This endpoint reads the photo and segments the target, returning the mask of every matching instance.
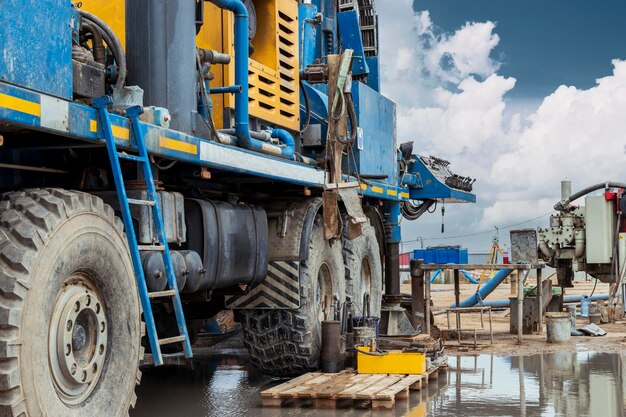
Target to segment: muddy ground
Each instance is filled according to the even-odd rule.
[[[546,342],[545,325],[542,334],[524,335],[522,345],[517,344],[517,335],[509,333],[509,309],[492,312],[492,319],[494,338],[494,343],[490,346],[488,330],[479,335],[479,348],[475,349],[471,346],[456,347],[456,340],[446,342],[447,355],[465,355],[474,353],[503,355],[512,356],[563,351],[576,352],[590,351],[611,353],[626,351],[626,321],[599,325],[608,333],[602,337],[581,336],[571,337],[570,342],[558,344],[550,344]],[[433,311],[442,311],[454,303],[454,286],[450,284],[433,284],[431,294],[434,304]],[[588,295],[592,293],[594,285],[593,281],[575,283],[575,287],[566,290],[566,295]],[[491,300],[501,300],[513,296],[510,284],[503,283],[486,299]],[[480,328],[480,317],[478,313],[464,313],[461,321],[463,329]],[[475,293],[477,287],[475,284],[461,283],[461,301]],[[435,325],[441,329],[447,329],[447,320],[445,314],[435,315]],[[594,294],[608,294],[608,285],[598,282]],[[589,323],[589,319],[578,317],[577,322],[579,328]],[[402,291],[410,294],[410,284],[402,284]],[[450,317],[452,327],[456,326],[452,313]],[[469,335],[464,338],[464,342],[472,342]],[[527,285],[534,286],[535,282],[528,280]],[[485,315],[485,326],[488,326],[487,316]]]

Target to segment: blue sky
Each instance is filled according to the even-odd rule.
[[[543,98],[562,84],[585,88],[593,87],[596,78],[610,74],[612,70],[611,59],[626,58],[626,1],[560,0],[416,0],[413,7],[417,10],[428,10],[434,23],[445,31],[452,31],[468,22],[492,21],[496,23],[496,31],[501,40],[492,53],[503,63],[498,73],[504,76],[514,76],[517,80],[516,88],[509,93],[508,97]]]
[[[382,92],[397,103],[398,143],[413,139],[417,153],[448,159],[455,173],[475,177],[476,205],[446,205],[446,233],[440,234],[441,213],[427,215],[417,221],[403,223],[403,240],[410,241],[421,235],[426,245],[461,244],[473,251],[490,247],[493,226],[500,226],[500,241],[507,242],[509,230],[503,226],[546,227],[554,203],[559,199],[560,179],[572,179],[574,191],[605,180],[623,180],[626,176],[626,23],[626,2],[608,1],[554,0],[380,0],[376,3],[379,17]]]

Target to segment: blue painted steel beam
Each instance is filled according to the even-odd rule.
[[[224,171],[255,176],[288,183],[318,188],[322,188],[324,184],[324,170],[314,167],[272,156],[191,136],[180,132],[141,122],[140,126],[146,137],[146,145],[150,154]],[[101,143],[104,147],[103,134],[96,109],[82,104],[60,100],[21,88],[0,82],[0,122],[81,140]],[[407,201],[410,189],[368,180],[367,184],[361,184],[360,193],[364,196],[393,201]],[[128,119],[111,113],[110,117],[116,144],[120,149],[136,150],[134,138],[130,136]],[[67,119],[62,127],[46,128],[45,114],[49,105],[55,105],[66,109]]]
[[[350,10],[352,11],[341,12],[337,14],[337,22],[341,44],[343,50],[350,49],[354,51],[353,63],[352,70],[354,75],[365,75],[369,74],[369,70],[368,65],[365,59],[365,55],[363,42],[361,34],[361,28],[359,24],[359,18],[357,10]]]

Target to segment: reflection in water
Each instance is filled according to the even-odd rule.
[[[451,357],[449,371],[420,392],[412,392],[408,401],[398,401],[395,411],[373,413],[368,409],[318,410],[307,408],[261,409],[259,392],[279,382],[261,374],[242,356],[213,358],[195,362],[193,370],[184,368],[149,369],[145,371],[138,393],[137,409],[131,413],[131,417],[210,417],[252,416],[275,417],[291,416],[344,417],[379,416],[383,417],[466,416],[625,416],[623,374],[626,369],[626,357],[614,354],[560,352],[560,353],[522,357],[501,357],[485,355],[459,358]]]

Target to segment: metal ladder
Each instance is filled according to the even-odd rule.
[[[178,343],[182,343],[185,357],[192,358],[191,346],[181,301],[168,246],[160,207],[155,187],[149,159],[144,140],[144,135],[139,120],[139,115],[143,113],[143,109],[138,106],[128,108],[126,112],[131,124],[130,133],[134,137],[139,156],[118,152],[112,130],[110,115],[107,108],[112,101],[108,95],[94,100],[94,106],[98,111],[102,132],[105,139],[127,238],[142,306],[146,328],[155,366],[163,365],[161,346]],[[140,256],[140,250],[158,251],[162,253],[167,278],[168,290],[155,292],[148,291]],[[151,299],[168,298],[172,301],[180,336],[158,339],[151,303]],[[158,238],[158,245],[138,245],[135,231],[130,211],[130,204],[150,206]],[[148,200],[143,200],[128,198],[120,166],[120,158],[140,163],[146,185]]]

